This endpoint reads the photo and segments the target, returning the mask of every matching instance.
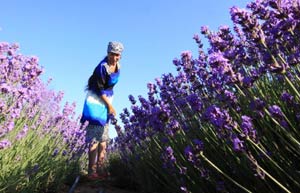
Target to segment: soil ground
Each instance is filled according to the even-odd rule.
[[[132,190],[121,188],[116,187],[112,179],[100,180],[95,180],[91,181],[86,178],[85,176],[81,176],[79,179],[78,183],[73,182],[75,183],[68,185],[64,185],[60,192],[58,193],[68,193],[72,190],[73,190],[72,193],[139,193],[137,192]],[[76,188],[71,189],[73,188],[71,187],[75,187]]]

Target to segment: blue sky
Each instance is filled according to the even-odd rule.
[[[0,15],[0,41],[12,43],[19,43],[21,53],[25,55],[33,55],[38,57],[41,65],[46,70],[42,77],[46,81],[49,77],[53,78],[50,89],[65,92],[64,101],[76,102],[77,106],[76,112],[80,115],[85,95],[84,88],[91,73],[98,63],[106,54],[107,45],[109,41],[121,41],[125,47],[121,61],[122,68],[120,81],[115,88],[114,106],[118,114],[126,107],[131,107],[127,96],[131,94],[136,97],[140,95],[147,97],[147,84],[163,74],[171,72],[175,75],[175,68],[172,63],[173,58],[179,58],[182,51],[191,50],[194,56],[197,57],[197,46],[192,38],[194,34],[200,33],[200,26],[206,25],[213,30],[217,30],[220,25],[232,25],[228,9],[233,6],[244,7],[249,0],[143,0],[115,0],[111,1],[105,0],[51,0],[47,1],[35,0],[12,0],[2,1]],[[115,138],[116,132],[111,127],[110,136]]]

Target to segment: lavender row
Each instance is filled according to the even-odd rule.
[[[10,44],[2,41],[0,44],[0,150],[0,192],[24,192],[45,191],[51,187],[58,188],[68,174],[72,173],[72,168],[79,164],[80,157],[84,151],[84,131],[78,123],[78,118],[75,117],[75,103],[71,104],[67,102],[61,110],[61,102],[63,98],[63,92],[58,92],[48,89],[51,79],[46,84],[41,80],[40,76],[43,70],[39,63],[38,58],[33,56],[25,56],[19,53],[17,44]]]
[[[178,71],[177,75],[165,74],[154,83],[148,83],[148,97],[138,96],[138,102],[133,95],[128,97],[132,104],[131,110],[125,109],[121,116],[124,127],[122,131],[118,128],[119,134],[112,146],[113,152],[120,154],[122,160],[132,173],[137,182],[144,191],[153,192],[160,189],[168,192],[298,192],[300,188],[300,169],[299,160],[300,134],[299,130],[300,120],[299,68],[300,56],[299,50],[300,32],[300,1],[286,0],[282,1],[272,0],[259,0],[248,3],[246,10],[234,6],[230,10],[231,18],[233,22],[233,31],[227,26],[221,26],[217,32],[211,31],[207,26],[201,27],[201,33],[208,41],[209,45],[206,51],[198,34],[193,37],[199,49],[198,55],[195,59],[190,51],[183,51],[180,59],[174,59],[173,63]]]

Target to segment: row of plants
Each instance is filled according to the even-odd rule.
[[[118,131],[118,136],[110,146],[110,153],[111,173],[116,176],[134,186],[142,192],[195,192],[300,192],[300,156],[299,152],[300,144],[300,73],[299,69],[300,57],[300,2],[295,0],[258,0],[248,3],[246,10],[234,6],[230,10],[233,27],[222,26],[216,31],[209,30],[207,26],[201,27],[201,34],[209,43],[206,51],[199,35],[195,35],[194,39],[199,49],[198,56],[194,58],[189,50],[182,52],[180,59],[174,59],[173,63],[177,69],[178,74],[164,74],[153,83],[147,84],[149,92],[147,97],[138,96],[138,102],[134,96],[128,96],[132,104],[131,110],[125,108],[120,117],[123,124],[123,132],[120,132],[120,126],[115,122]],[[115,166],[121,167],[117,172]],[[121,170],[125,175],[120,175]]]
[[[61,109],[61,102],[63,98],[63,92],[56,92],[48,88],[51,79],[45,84],[40,77],[44,69],[39,64],[38,58],[34,56],[25,56],[19,53],[19,46],[16,44],[11,44],[4,42],[0,42],[0,149],[0,192],[57,192],[70,176],[76,174],[82,166],[81,158],[85,151],[84,140],[84,130],[78,123],[78,118],[75,117],[75,103],[70,104],[67,101]]]

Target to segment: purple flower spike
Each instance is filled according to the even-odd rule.
[[[195,151],[198,152],[202,152],[204,148],[204,145],[202,141],[198,139],[194,139],[193,142],[195,146]]]
[[[203,109],[203,105],[201,100],[200,100],[199,96],[195,94],[190,94],[192,95],[187,96],[187,100],[191,106],[191,107],[195,112],[199,112]]]
[[[26,136],[28,130],[28,126],[26,125],[24,125],[24,128],[17,134],[16,139],[19,140],[20,140]]]
[[[194,162],[194,157],[193,150],[191,146],[187,146],[184,151],[184,153],[185,157],[189,160],[187,161]]]
[[[242,143],[245,143],[236,136],[234,136],[232,137],[233,149],[236,151],[242,151],[244,148],[244,144]]]
[[[250,117],[243,115],[242,118],[242,125],[241,125],[243,130],[248,131],[253,128],[252,123],[252,121]]]
[[[201,33],[205,35],[208,35],[210,33],[209,30],[208,26],[202,26],[201,29]]]
[[[276,105],[273,105],[268,108],[271,114],[274,118],[283,118],[283,114],[280,107]]]
[[[9,148],[11,146],[11,142],[7,139],[4,139],[0,141],[0,150],[3,149]]]
[[[249,117],[245,115],[244,115],[240,118],[242,118],[241,128],[242,128],[243,133],[246,137],[250,137],[250,139],[251,139],[255,142],[257,142],[257,138],[256,133],[257,133],[255,129],[253,127],[252,119]]]
[[[286,102],[290,104],[294,103],[293,102],[294,97],[285,91],[284,91],[281,96],[281,99]]]
[[[168,146],[167,148],[166,146],[164,153],[163,151],[162,158],[164,163],[163,163],[165,168],[175,169],[173,168],[175,168],[176,158],[174,157],[174,153],[172,147]]]
[[[136,104],[136,101],[133,95],[130,95],[128,96],[130,101],[133,105]]]

